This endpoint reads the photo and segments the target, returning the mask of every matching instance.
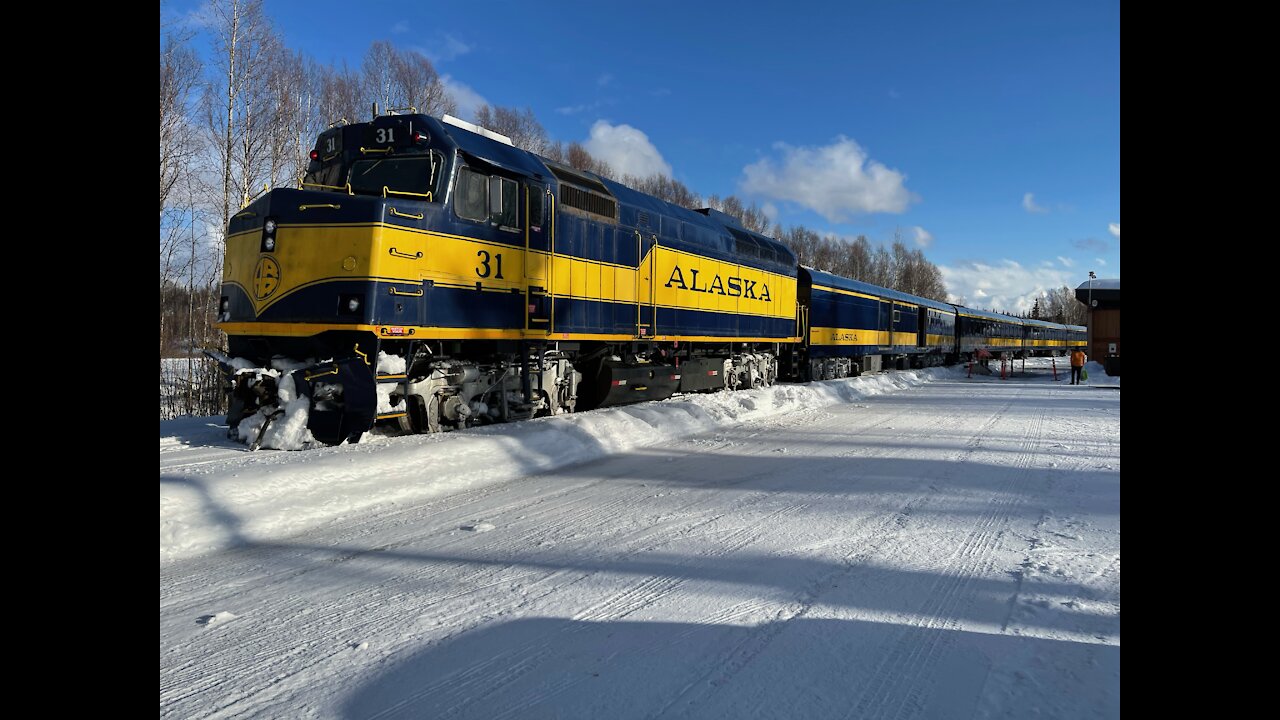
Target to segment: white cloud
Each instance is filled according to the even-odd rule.
[[[458,106],[458,116],[465,120],[473,120],[477,109],[481,106],[489,104],[487,100],[468,85],[454,79],[449,75],[443,75],[440,79],[450,97],[454,99]]]
[[[1072,246],[1080,250],[1090,252],[1106,252],[1110,250],[1109,243],[1095,238],[1085,238],[1070,241]]]
[[[609,164],[618,176],[628,175],[642,179],[657,174],[671,177],[672,169],[644,132],[626,124],[612,125],[602,119],[592,125],[589,138],[582,144],[592,156]]]
[[[853,140],[841,135],[830,145],[822,147],[794,147],[780,142],[774,146],[783,156],[778,160],[765,158],[744,168],[744,177],[740,185],[745,193],[768,197],[777,200],[789,200],[816,211],[831,222],[842,222],[857,213],[885,212],[900,213],[919,198],[904,187],[905,175],[869,158],[866,152]]]
[[[390,31],[394,34],[402,34],[409,31],[410,27],[407,21],[401,20],[394,25]]]
[[[1104,266],[1108,265],[1105,259],[1099,258],[1095,258],[1095,262],[1099,265]]]
[[[1048,209],[1037,205],[1034,200],[1034,194],[1029,192],[1024,194],[1022,204],[1025,210],[1030,213],[1049,213]]]
[[[206,2],[184,13],[177,13],[171,10],[161,8],[161,25],[172,24],[178,27],[198,30],[203,29],[212,29],[218,22],[217,12],[212,2]]]
[[[474,47],[448,33],[439,33],[431,46],[427,47],[418,46],[413,48],[427,57],[436,64],[453,60],[470,52]]]
[[[921,248],[928,248],[934,243],[934,236],[930,233],[920,226],[915,226],[911,228],[914,232],[914,242]]]
[[[1118,239],[1120,238],[1120,223],[1110,223],[1108,228],[1110,233]]]
[[[585,103],[571,106],[555,107],[555,112],[564,115],[571,115],[589,111],[597,110],[604,105],[604,101],[596,101],[589,103]]]
[[[1057,256],[1057,258],[1061,264],[1065,267],[1069,268],[1074,267],[1075,261],[1069,258],[1062,256]]]
[[[948,290],[949,300],[955,302],[962,298],[970,305],[983,309],[992,308],[1003,311],[1020,312],[1031,310],[1037,298],[1050,290],[1066,286],[1073,287],[1078,284],[1075,271],[1054,267],[1027,268],[1012,260],[1003,260],[995,263],[971,261],[951,266],[939,266]]]
[[[614,80],[614,76],[609,73],[603,73],[598,77],[597,82],[598,87],[605,87],[611,84]]]
[[[761,206],[761,210],[768,219],[772,222],[777,222],[778,212],[778,208],[772,203],[766,202]]]

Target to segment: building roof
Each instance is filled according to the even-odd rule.
[[[1086,281],[1077,287],[1075,294],[1076,299],[1083,303],[1088,304],[1092,302],[1094,308],[1118,308],[1120,301],[1120,279],[1097,279]]]

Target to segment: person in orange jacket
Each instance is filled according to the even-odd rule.
[[[1082,348],[1075,348],[1070,355],[1072,379],[1070,385],[1082,384],[1081,376],[1083,368],[1087,359],[1087,355]]]

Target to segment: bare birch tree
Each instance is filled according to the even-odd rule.
[[[456,102],[449,94],[429,59],[418,51],[395,51],[392,60],[392,83],[395,93],[394,101],[400,106],[413,107],[420,113],[440,118],[445,114],[456,115],[458,111]],[[531,110],[527,110],[528,117],[539,133],[537,139],[544,145],[546,140],[546,133],[533,117]],[[541,145],[532,145],[523,149],[541,153]]]
[[[265,76],[264,57],[275,43],[270,22],[264,13],[262,0],[213,0],[211,7],[214,24],[211,30],[213,36],[214,64],[221,78],[208,84],[205,95],[205,114],[208,130],[219,140],[215,153],[221,176],[221,227],[225,229],[235,206],[244,198],[263,171],[254,165],[264,155],[262,135],[270,124],[260,117]]]
[[[522,111],[512,108],[497,106],[483,105],[475,112],[475,121],[477,125],[511,138],[514,146],[539,155],[546,155],[549,145],[547,133],[530,108],[526,108]]]
[[[370,106],[366,110],[370,115],[358,118],[359,122],[372,115],[372,103],[377,103],[382,113],[395,106],[393,69],[396,59],[396,50],[389,41],[374,41],[366,52],[362,65],[362,71],[365,97]]]
[[[308,159],[307,154],[311,146],[309,119],[314,101],[314,95],[307,78],[303,56],[276,45],[268,61],[267,85],[272,119],[267,132],[269,140],[269,160],[268,181],[274,186],[290,184],[303,175]]]
[[[187,37],[169,34],[162,43],[160,54],[160,212],[164,212],[168,198],[195,155],[197,148],[190,125],[190,103],[200,78],[201,67],[198,59],[187,43]]]
[[[313,64],[310,69],[311,83],[317,98],[316,110],[312,120],[311,136],[315,137],[323,130],[333,124],[345,121],[351,123],[363,121],[363,79],[359,74],[349,68],[344,61],[340,68],[332,66]]]

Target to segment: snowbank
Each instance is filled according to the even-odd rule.
[[[806,409],[851,402],[924,383],[935,378],[962,376],[963,368],[933,368],[814,383],[779,385],[765,389],[683,396],[663,401],[473,429],[464,432],[393,438],[372,436],[360,443],[299,453],[255,453],[162,473],[160,489],[160,561],[167,563],[235,546],[276,542],[310,529],[355,515],[507,480],[716,429],[720,427]]]
[[[1088,376],[1086,384],[1090,385],[1109,386],[1120,386],[1120,377],[1112,377],[1106,374],[1105,366],[1099,362],[1093,361],[1088,361],[1085,366]]]

